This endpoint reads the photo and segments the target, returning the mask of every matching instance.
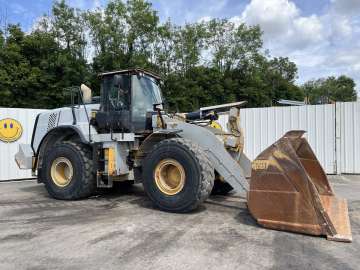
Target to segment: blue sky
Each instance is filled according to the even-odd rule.
[[[169,16],[175,22],[180,24],[186,21],[193,21],[205,16],[218,17],[223,17],[230,18],[239,15],[250,2],[249,0],[208,1],[204,0],[153,0],[152,2],[155,9],[159,11],[160,19],[165,19]],[[3,13],[7,11],[8,19],[12,22],[20,22],[24,29],[30,29],[36,18],[51,11],[51,7],[53,0],[39,0],[35,1],[29,0],[15,0],[11,1],[5,0],[0,0],[0,12]],[[322,13],[329,3],[329,0],[298,0],[293,1],[301,10],[306,16],[314,13]],[[108,0],[67,0],[67,3],[71,5],[82,9],[86,9],[105,5]]]
[[[297,82],[301,83],[307,80],[324,76],[344,74],[353,77],[357,83],[357,89],[360,89],[360,0],[152,0],[153,6],[157,10],[162,21],[169,17],[177,24],[207,20],[211,18],[228,18],[235,23],[259,24],[264,32],[264,44],[272,56],[287,56],[299,66],[299,78]],[[52,0],[39,0],[35,1],[27,0],[0,0],[0,18],[7,14],[8,22],[19,22],[25,31],[29,31],[38,17],[51,11]],[[108,0],[67,0],[68,4],[83,9],[91,9],[105,5]]]

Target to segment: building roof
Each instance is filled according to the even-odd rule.
[[[282,99],[276,102],[283,105],[301,106],[306,105],[306,103],[301,101],[288,100]]]

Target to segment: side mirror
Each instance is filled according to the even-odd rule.
[[[82,83],[80,88],[82,93],[83,101],[86,104],[88,104],[92,102],[92,91],[89,87],[84,84],[83,85]]]

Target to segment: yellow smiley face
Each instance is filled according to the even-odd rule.
[[[23,129],[22,128],[21,124],[16,120],[9,118],[5,118],[7,119],[0,120],[0,140],[4,142],[13,142],[17,140],[21,137]]]

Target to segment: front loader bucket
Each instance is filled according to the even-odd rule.
[[[352,241],[351,231],[346,200],[335,196],[325,173],[305,138],[301,137],[305,131],[289,131],[279,140],[261,153],[252,164],[252,170],[250,188],[248,195],[248,206],[251,213],[258,223],[265,227],[280,230],[290,231],[314,235],[326,235],[329,240],[348,242]]]

